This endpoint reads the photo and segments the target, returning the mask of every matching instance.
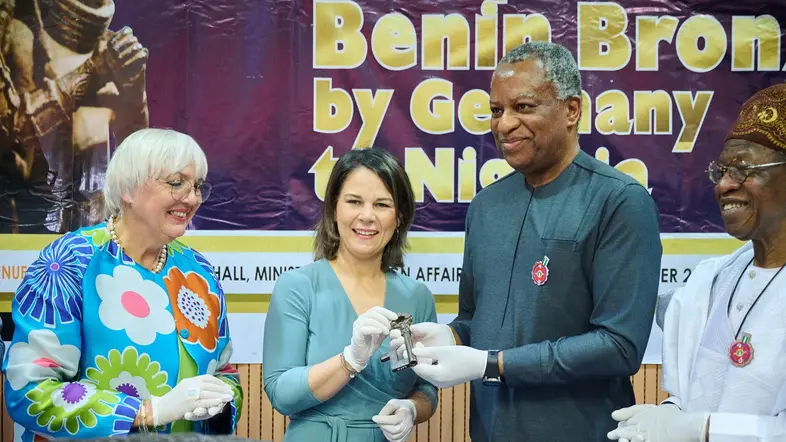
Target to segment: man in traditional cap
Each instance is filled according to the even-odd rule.
[[[778,84],[758,92],[743,105],[738,120],[727,136],[719,160],[709,164],[708,174],[715,187],[715,194],[727,233],[747,243],[732,254],[703,261],[696,267],[686,285],[661,301],[669,303],[659,323],[664,332],[663,355],[663,387],[671,396],[660,405],[639,405],[615,411],[611,416],[621,423],[608,435],[611,440],[662,442],[770,442],[786,440],[786,299],[786,272],[782,271],[786,263],[786,116],[786,84]]]
[[[103,216],[103,206],[100,196],[109,148],[109,133],[114,133],[117,144],[132,132],[149,125],[145,89],[145,70],[148,53],[127,26],[116,33],[107,30],[115,11],[113,0],[34,0],[15,3],[12,20],[0,20],[0,31],[3,41],[2,66],[5,82],[3,89],[19,97],[6,100],[10,105],[0,109],[0,116],[6,115],[17,123],[4,125],[8,136],[0,141],[0,188],[0,232],[64,232],[95,222]],[[3,5],[14,5],[13,0],[0,0]]]

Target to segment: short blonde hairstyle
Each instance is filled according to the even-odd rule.
[[[169,129],[145,128],[131,134],[118,146],[108,164],[103,192],[105,201],[107,216],[119,216],[123,209],[123,196],[128,196],[137,188],[153,178],[164,176],[181,171],[193,163],[195,168],[195,180],[204,180],[208,171],[206,156],[194,139],[188,135]]]

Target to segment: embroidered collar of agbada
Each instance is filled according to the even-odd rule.
[[[735,124],[725,139],[739,139],[751,141],[776,150],[786,150],[786,83],[771,86],[758,92],[744,103]]]

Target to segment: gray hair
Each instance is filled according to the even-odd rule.
[[[515,63],[530,59],[535,59],[539,61],[546,77],[553,85],[556,91],[556,98],[562,100],[574,96],[581,97],[582,89],[580,72],[575,59],[569,50],[564,46],[555,43],[542,41],[531,41],[516,47],[503,56],[498,65]]]
[[[132,191],[152,178],[163,176],[178,172],[193,164],[195,169],[195,180],[202,180],[206,177],[208,169],[206,157],[201,148],[191,136],[169,129],[145,128],[131,134],[118,146],[108,164],[103,192],[106,206],[107,216],[119,216],[123,211],[123,196],[129,197]]]

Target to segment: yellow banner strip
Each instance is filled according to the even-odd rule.
[[[202,252],[252,252],[275,253],[311,253],[312,237],[302,236],[185,236],[183,242]],[[670,238],[662,240],[664,255],[722,255],[730,253],[740,247],[743,243],[734,239]],[[425,238],[410,238],[410,253],[441,253],[448,254],[463,253],[464,238],[448,237],[439,237]],[[228,309],[230,313],[266,313],[271,299],[269,294],[251,295],[247,294],[227,294]],[[40,250],[60,235],[36,235],[32,234],[16,235],[0,235],[0,250]],[[435,295],[437,313],[453,314],[457,313],[457,296],[449,294]],[[10,312],[12,293],[0,293],[0,312]]]
[[[738,240],[732,238],[728,239],[718,238],[709,239],[691,238],[671,238],[662,240],[663,250],[663,255],[713,255],[717,256],[729,254],[741,247],[744,243]]]
[[[273,253],[310,253],[312,249],[312,238],[307,236],[184,236],[182,242],[201,252],[250,252]],[[740,247],[743,243],[735,239],[715,238],[708,239],[696,238],[668,238],[662,240],[664,254],[673,255],[721,255],[730,253]],[[463,253],[464,239],[459,237],[416,237],[410,239],[409,253],[443,253],[450,254]],[[16,235],[2,234],[0,238],[0,250],[40,250],[60,235],[36,235],[32,234]]]
[[[312,253],[313,238],[309,236],[184,236],[179,240],[201,252],[240,252],[285,253]],[[463,253],[464,239],[453,237],[409,237],[410,253]],[[25,234],[19,235],[1,234],[0,239],[0,250],[40,250],[60,236],[58,235],[47,235]]]
[[[243,294],[226,294],[228,313],[267,313],[270,301],[270,294],[255,295]],[[434,295],[438,313],[455,314],[458,312],[458,296],[454,295]],[[10,312],[13,295],[12,293],[0,293],[0,312]]]

